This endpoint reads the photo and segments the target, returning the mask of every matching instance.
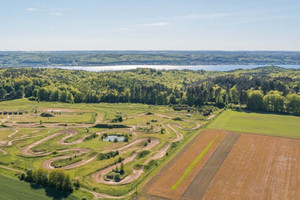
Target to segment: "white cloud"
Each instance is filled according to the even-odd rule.
[[[194,14],[183,16],[180,18],[187,19],[209,19],[218,18],[232,16],[232,14],[228,13],[205,13],[201,14]]]
[[[67,11],[70,9],[60,8],[56,8],[51,10],[53,11],[50,13],[50,15],[55,16],[60,16],[64,14],[66,10]]]
[[[53,12],[55,13],[50,13],[50,15],[55,16],[60,16],[64,14],[61,12]]]
[[[171,25],[171,23],[167,22],[156,22],[158,23],[154,23],[142,24],[130,25],[126,27],[122,27],[117,30],[117,31],[122,32],[124,32],[139,28],[152,27],[159,27]]]
[[[151,26],[149,27],[160,26],[166,26],[171,24],[167,22],[159,22],[157,23],[145,24],[145,26]]]
[[[28,8],[25,10],[32,12],[38,11],[37,10],[37,8]]]

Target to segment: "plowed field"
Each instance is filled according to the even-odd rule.
[[[242,135],[234,147],[210,184],[203,198],[208,200],[215,199],[279,199],[286,199],[295,200],[300,199],[300,140],[285,139],[281,138],[263,136],[249,135]]]
[[[225,131],[211,130],[203,131],[177,155],[154,177],[145,186],[142,191],[148,199],[174,199],[196,200],[203,199],[207,200],[216,199],[228,200],[237,199],[283,199],[296,200],[300,199],[300,140],[289,139],[285,138],[235,133]],[[175,189],[173,187],[199,155],[217,135],[216,139],[205,154],[185,177]]]
[[[221,142],[226,136],[229,133],[227,132],[206,130],[202,132],[189,144],[178,154],[149,182],[147,184],[143,191],[150,195],[162,197],[172,199],[180,199],[181,196],[187,188],[193,179]],[[215,140],[205,154],[196,164],[180,183],[175,190],[172,190],[172,186],[177,183],[180,178],[182,177],[186,170],[205,149],[209,144],[216,136]]]

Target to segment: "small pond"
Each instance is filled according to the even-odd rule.
[[[103,138],[103,141],[109,141],[114,142],[114,141],[116,138],[118,142],[121,142],[125,140],[125,136],[112,135],[108,135],[108,136]]]

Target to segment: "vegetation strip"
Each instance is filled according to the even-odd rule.
[[[205,193],[207,188],[217,172],[230,152],[232,148],[241,135],[239,134],[233,133],[229,133],[224,139],[215,151],[210,157],[195,177],[186,190],[183,195],[183,199],[201,199],[202,197]]]
[[[183,180],[190,172],[199,161],[207,152],[210,148],[219,135],[217,135],[198,156],[193,162],[193,164],[192,162],[185,171],[184,173],[176,183],[172,186],[171,190],[175,190]]]

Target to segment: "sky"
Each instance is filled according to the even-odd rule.
[[[295,0],[0,0],[0,51],[36,51],[59,50],[275,50],[300,51],[300,0]]]

